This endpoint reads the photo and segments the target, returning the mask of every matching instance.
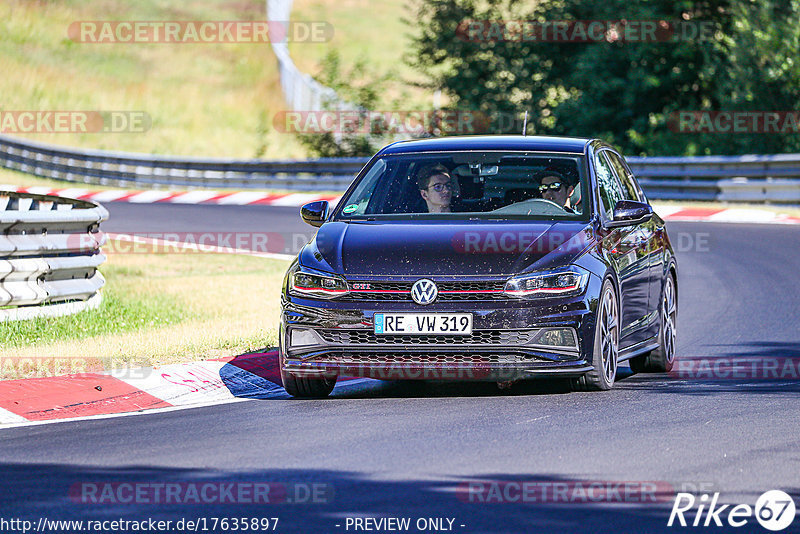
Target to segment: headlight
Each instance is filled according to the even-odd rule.
[[[294,295],[301,296],[312,296],[327,299],[331,299],[339,297],[348,293],[347,283],[343,278],[336,275],[313,272],[301,268],[289,274],[289,292]]]
[[[539,298],[568,296],[580,294],[584,291],[589,278],[589,273],[583,269],[576,266],[571,266],[567,268],[549,271],[544,271],[513,277],[505,284],[504,294],[519,298]]]

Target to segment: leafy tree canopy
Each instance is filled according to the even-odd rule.
[[[534,3],[511,0],[416,0],[416,26],[410,62],[427,76],[446,95],[452,108],[496,116],[531,111],[528,133],[604,138],[630,154],[671,155],[764,153],[800,151],[800,133],[723,133],[685,132],[700,125],[695,121],[680,122],[682,111],[797,111],[800,93],[800,0],[607,0],[599,3],[574,0],[540,0]],[[653,39],[606,34],[605,39],[580,42],[561,39],[543,39],[514,30],[524,26],[519,21],[542,29],[557,21],[662,21]],[[489,131],[507,129],[507,121],[494,121]]]

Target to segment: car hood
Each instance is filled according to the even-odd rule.
[[[387,277],[418,276],[496,276],[550,268],[568,264],[594,243],[594,235],[591,224],[586,222],[501,222],[473,221],[465,222],[441,221],[404,221],[370,222],[332,222],[324,224],[313,239],[301,250],[299,258],[301,265],[346,276]]]

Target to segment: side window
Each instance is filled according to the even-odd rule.
[[[602,209],[608,219],[612,219],[614,207],[618,201],[624,198],[619,182],[613,172],[611,166],[604,156],[600,153],[595,154],[594,160],[598,185],[599,198],[602,204]]]
[[[624,195],[624,199],[629,200],[639,201],[641,200],[638,187],[629,170],[619,155],[611,151],[607,150],[602,152],[606,155],[622,185],[622,190]]]

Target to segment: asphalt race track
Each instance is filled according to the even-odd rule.
[[[675,492],[720,493],[719,502],[752,504],[766,490],[781,489],[800,498],[800,376],[766,379],[747,371],[725,375],[719,370],[697,377],[634,375],[625,366],[616,388],[606,393],[570,393],[559,383],[540,381],[515,385],[510,391],[499,391],[495,384],[366,382],[321,401],[261,400],[128,417],[59,423],[0,430],[0,508],[4,517],[63,519],[191,519],[215,517],[279,517],[277,532],[354,532],[353,518],[408,517],[413,525],[419,518],[450,518],[453,532],[673,532],[709,530],[666,526]],[[669,228],[679,259],[678,359],[709,358],[716,362],[745,357],[758,362],[800,361],[800,226],[670,223]],[[108,204],[112,219],[103,227],[110,232],[204,231],[314,233],[298,218],[296,208]],[[190,483],[207,482],[267,482],[283,484],[292,503],[251,504],[84,504],[70,499],[72,485],[90,482]],[[482,502],[464,489],[476,481],[505,488],[538,481],[537,487],[570,487],[569,501],[549,497],[542,502]],[[654,483],[665,490],[654,505],[608,499],[586,503],[572,491],[593,481],[602,485]],[[296,484],[319,483],[320,503],[295,494]],[[711,531],[766,532],[752,517],[744,528],[711,527]],[[800,531],[798,519],[784,532]],[[520,501],[517,491],[505,499]]]
[[[104,232],[130,234],[161,239],[193,240],[198,243],[203,238],[210,244],[233,245],[237,238],[241,240],[245,249],[257,248],[259,252],[294,254],[315,234],[316,229],[302,222],[297,207],[261,206],[186,205],[108,203],[104,205],[110,210],[110,219],[101,226]],[[267,238],[265,246],[258,246],[259,241],[252,235],[263,235]],[[178,234],[174,238],[168,234]],[[256,246],[247,246],[254,242]]]
[[[134,204],[113,202],[105,204],[111,215],[108,221],[103,223],[103,230],[110,232],[135,233],[148,232],[268,232],[302,233],[310,236],[315,233],[315,229],[301,221],[298,207],[260,206],[239,206],[182,204]]]

